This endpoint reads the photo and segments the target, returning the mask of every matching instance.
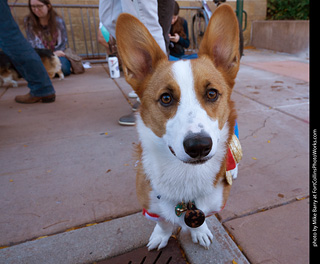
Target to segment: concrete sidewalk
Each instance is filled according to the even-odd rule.
[[[0,263],[88,263],[111,257],[145,245],[154,225],[142,217],[135,193],[135,177],[132,152],[138,140],[135,127],[125,127],[118,125],[118,117],[131,113],[131,107],[125,95],[131,90],[123,78],[113,80],[108,77],[105,66],[95,65],[81,75],[73,75],[62,81],[54,79],[53,83],[57,93],[57,101],[52,104],[21,105],[14,102],[15,95],[27,93],[26,83],[21,81],[18,88],[0,88],[0,245]],[[241,141],[244,152],[238,179],[234,182],[230,197],[224,210],[215,217],[209,218],[210,226],[214,232],[216,240],[209,251],[196,246],[182,234],[178,239],[189,262],[198,264],[200,258],[209,263],[233,263],[305,263],[309,262],[309,198],[309,172],[308,165],[309,145],[309,105],[308,60],[290,55],[258,50],[245,50],[233,95],[237,110]],[[30,241],[43,236],[49,237]]]

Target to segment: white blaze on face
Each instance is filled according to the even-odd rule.
[[[191,133],[206,133],[212,138],[212,148],[210,152],[207,156],[207,158],[211,158],[216,152],[220,136],[220,132],[217,120],[213,120],[199,102],[197,98],[194,83],[193,73],[190,60],[182,61],[175,62],[172,66],[172,70],[174,78],[178,85],[181,92],[181,96],[179,101],[179,105],[175,116],[168,121],[166,125],[166,132],[163,138],[172,151],[175,153],[176,157],[182,161],[187,162],[191,159],[184,149],[183,142],[186,136]]]

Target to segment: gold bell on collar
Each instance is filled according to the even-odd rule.
[[[238,138],[234,133],[233,135],[230,142],[229,141],[228,146],[230,151],[230,155],[228,152],[228,159],[233,159],[235,166],[241,161],[243,155],[242,150],[242,148],[240,142]],[[228,168],[227,166],[226,171],[226,176],[225,174],[226,180],[230,186],[231,185],[232,185],[233,178],[232,175],[231,170],[235,168],[236,167]]]
[[[232,154],[234,158],[236,163],[238,164],[241,160],[243,155],[242,148],[240,142],[238,138],[234,133],[232,137],[232,138],[228,145]]]

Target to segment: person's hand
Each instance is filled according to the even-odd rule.
[[[59,50],[52,52],[59,57],[65,57],[65,53],[63,51]]]
[[[170,41],[175,42],[173,43],[177,43],[179,41],[180,37],[178,33],[176,33],[173,35],[169,34]]]

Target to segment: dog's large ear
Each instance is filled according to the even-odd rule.
[[[235,13],[231,7],[227,5],[220,5],[213,14],[210,20],[204,36],[200,46],[199,52],[199,56],[206,55],[210,57],[216,67],[221,71],[227,74],[228,81],[231,81],[231,85],[233,88],[234,80],[239,69],[240,60],[239,45],[239,27],[237,19]]]
[[[123,13],[118,17],[116,27],[116,38],[118,50],[121,58],[125,75],[127,81],[137,93],[140,98],[143,92],[142,89],[142,83],[147,76],[153,72],[158,62],[164,59],[167,60],[167,57],[156,42],[146,27],[135,17],[129,14]]]

